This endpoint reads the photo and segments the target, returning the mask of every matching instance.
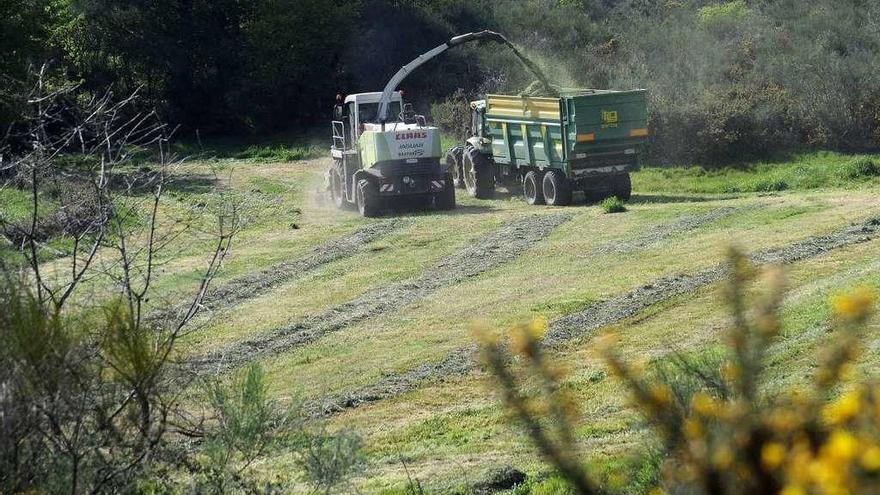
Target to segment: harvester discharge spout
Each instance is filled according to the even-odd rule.
[[[483,40],[496,42],[510,47],[514,53],[528,70],[534,73],[545,89],[551,87],[545,76],[535,64],[520,53],[515,46],[499,33],[487,30],[477,32],[473,32],[455,36],[448,41],[420,55],[415,59],[401,68],[389,81],[383,90],[378,109],[378,120],[383,126],[388,119],[388,110],[393,93],[399,84],[414,70],[423,64],[444,52],[448,49],[469,42]]]

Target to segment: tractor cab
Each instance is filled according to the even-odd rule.
[[[378,124],[378,114],[381,92],[372,92],[348,95],[343,99],[339,94],[334,110],[333,133],[333,149],[344,151],[356,148],[355,142],[366,129]],[[401,113],[403,105],[401,92],[396,90],[393,94],[388,114],[396,119]],[[393,126],[394,122],[388,124]]]

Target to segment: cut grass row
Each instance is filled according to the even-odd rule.
[[[368,432],[368,444],[375,446],[370,456],[383,474],[366,483],[374,491],[401,485],[400,458],[406,459],[410,470],[428,479],[462,482],[462,472],[457,465],[467,466],[472,474],[488,469],[490,465],[511,464],[534,474],[544,469],[534,458],[534,453],[500,408],[487,378],[480,374],[428,387],[370,407],[346,413],[333,421]],[[788,299],[783,315],[786,333],[771,351],[770,383],[764,384],[770,391],[805,383],[825,333],[809,333],[828,322],[827,300],[829,296],[858,284],[880,288],[880,274],[876,269],[880,243],[874,242],[847,248],[812,261],[791,266],[788,271],[791,286],[796,288]],[[556,357],[570,372],[565,385],[579,398],[585,420],[577,429],[584,456],[598,460],[645,453],[649,444],[646,429],[630,408],[619,384],[608,376],[590,349],[590,336],[560,351]],[[723,340],[726,321],[722,284],[716,284],[690,297],[678,298],[621,326],[618,345],[628,358],[636,361],[648,358],[658,359],[673,350],[693,352],[716,352]],[[869,329],[868,352],[862,362],[863,370],[871,370],[880,358],[876,323]]]
[[[832,230],[847,222],[841,218],[860,218],[862,205],[855,201],[848,206],[794,216],[787,205],[748,209],[692,232],[667,239],[642,251],[584,259],[582,255],[589,252],[597,245],[636,234],[645,228],[636,209],[625,219],[613,224],[624,231],[603,231],[605,217],[593,209],[577,217],[518,259],[494,271],[437,292],[436,296],[396,312],[351,327],[287,354],[266,361],[274,389],[281,394],[291,386],[290,377],[305,377],[303,394],[312,396],[325,392],[337,392],[375,380],[384,373],[404,371],[424,361],[437,361],[448,352],[469,342],[467,327],[474,319],[483,319],[494,326],[503,327],[521,319],[539,315],[553,318],[626,291],[655,279],[678,273],[689,273],[714,265],[734,234],[727,222],[737,224],[740,230],[735,234],[744,245],[756,250],[786,244],[811,234]],[[667,220],[682,214],[679,208],[666,208]],[[597,235],[583,235],[587,230]]]

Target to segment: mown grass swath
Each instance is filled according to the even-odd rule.
[[[665,452],[656,492],[719,493],[861,493],[876,490],[876,475],[880,468],[880,439],[877,435],[878,416],[876,383],[853,373],[853,362],[858,358],[865,324],[873,312],[874,293],[864,288],[835,296],[830,303],[833,309],[832,334],[819,357],[811,387],[767,396],[762,391],[767,346],[783,331],[779,316],[785,282],[781,270],[774,268],[760,272],[735,249],[730,255],[726,292],[732,315],[727,333],[727,353],[719,360],[693,359],[683,355],[647,368],[628,363],[616,352],[613,331],[602,338],[598,350],[612,373],[627,387],[638,409],[656,430],[658,444]],[[579,494],[615,492],[627,485],[602,486],[584,470],[571,447],[570,434],[578,407],[558,384],[562,373],[549,362],[540,342],[547,324],[539,320],[511,328],[507,346],[495,334],[483,328],[477,332],[485,362],[497,379],[501,397],[544,457]],[[625,473],[613,479],[622,484],[634,473]],[[760,279],[762,289],[755,295],[751,285]]]

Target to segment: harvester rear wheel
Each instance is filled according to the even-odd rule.
[[[360,179],[357,185],[356,192],[356,201],[358,209],[361,215],[365,217],[373,217],[378,216],[380,209],[380,199],[376,185],[365,179]]]
[[[543,194],[546,204],[554,206],[564,206],[570,204],[572,199],[572,191],[569,182],[563,173],[559,170],[554,170],[547,171],[543,177],[542,184]]]
[[[545,203],[542,185],[542,181],[541,172],[537,171],[528,171],[523,180],[523,194],[526,201],[529,205],[540,205]]]
[[[453,179],[454,187],[459,188],[464,188],[465,184],[463,176],[462,165],[462,161],[464,150],[462,146],[456,146],[451,148],[447,151],[445,160],[448,168],[447,169]]]
[[[445,183],[443,191],[435,195],[434,199],[436,208],[439,210],[450,210],[455,209],[456,205],[455,191],[453,175],[448,172],[445,176]]]
[[[494,172],[491,164],[484,154],[479,152],[474,148],[468,147],[463,156],[463,173],[465,186],[469,195],[479,199],[490,199],[494,196],[495,186]]]
[[[620,200],[627,201],[631,198],[632,187],[630,174],[626,173],[619,176],[615,177],[614,193]]]

